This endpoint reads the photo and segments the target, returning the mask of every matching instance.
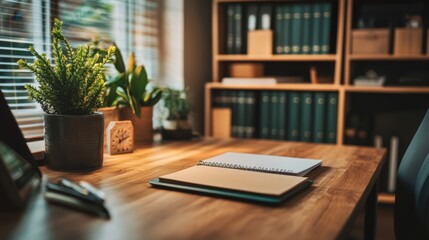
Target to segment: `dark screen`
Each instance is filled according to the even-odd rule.
[[[36,171],[40,174],[40,172],[28,147],[21,131],[19,128],[17,123],[8,106],[3,94],[0,89],[0,141],[4,143],[12,149],[37,169]]]

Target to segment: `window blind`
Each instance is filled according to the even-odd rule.
[[[22,58],[26,59],[31,63],[34,59],[27,49],[32,44],[36,50],[46,52],[50,57],[51,39],[51,22],[55,16],[63,21],[63,32],[73,46],[87,44],[95,39],[102,41],[102,46],[106,47],[115,41],[122,53],[126,62],[131,52],[135,53],[138,64],[144,64],[151,80],[157,79],[159,68],[159,39],[158,22],[159,0],[12,0],[0,2],[1,19],[0,28],[0,88],[5,95],[9,105],[17,120],[24,135],[28,139],[35,139],[43,137],[43,113],[37,103],[28,99],[28,95],[24,87],[26,83],[36,84],[34,77],[30,72],[19,68],[16,61]],[[114,68],[110,65],[109,74],[116,74]]]
[[[32,62],[34,59],[27,48],[32,45],[39,51],[44,51],[46,46],[46,41],[43,30],[42,23],[42,19],[46,12],[42,5],[42,1],[31,0],[25,1],[1,1],[0,44],[0,88],[4,94],[7,101],[23,132],[25,137],[30,139],[35,138],[41,138],[43,134],[43,120],[42,111],[37,103],[28,99],[28,95],[24,87],[26,83],[34,83],[34,76],[27,70],[20,69],[16,63],[20,59],[22,58]]]

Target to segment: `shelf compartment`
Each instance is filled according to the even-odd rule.
[[[222,54],[214,56],[215,60],[216,61],[271,61],[300,61],[304,62],[321,61],[331,61],[333,62],[337,60],[337,56],[336,54],[314,55],[274,55],[260,56],[256,56],[241,54]]]
[[[374,93],[405,93],[403,94],[410,93],[429,93],[429,86],[420,87],[400,86],[380,86],[382,87],[374,86],[354,86],[348,85],[350,86],[344,86],[345,91],[348,92],[353,92]]]
[[[339,85],[331,84],[313,84],[309,83],[297,84],[286,84],[264,85],[230,85],[219,83],[208,83],[206,86],[207,89],[225,89],[240,90],[238,89],[245,90],[291,90],[314,91],[339,91],[341,87]]]
[[[353,55],[349,55],[349,59],[353,61],[402,61],[406,60],[411,61],[429,61],[429,55],[422,55],[424,54],[416,55],[402,55],[378,54],[377,55],[371,54],[351,54]]]

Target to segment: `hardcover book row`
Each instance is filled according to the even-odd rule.
[[[323,143],[336,143],[337,125],[338,93],[334,92],[308,92],[286,91],[259,91],[261,92],[240,90],[234,91],[226,90],[216,92],[213,101],[214,107],[225,107],[230,108],[232,113],[231,130],[231,136],[239,138],[257,138],[312,142]]]
[[[273,54],[326,54],[330,53],[330,43],[332,7],[330,3],[306,3],[304,4],[278,4],[274,5],[266,4],[228,4],[226,8],[227,9],[226,24],[226,54],[244,54],[246,51],[247,35],[247,31],[262,30],[271,30],[274,32],[273,47]]]

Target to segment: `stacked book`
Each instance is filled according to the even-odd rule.
[[[330,45],[332,9],[331,3],[317,3],[289,4],[243,4],[235,3],[226,5],[225,46],[225,54],[246,54],[246,41],[247,31],[260,30],[273,30],[274,40],[273,54],[327,54],[331,52]]]
[[[331,22],[332,8],[330,3],[306,3],[304,4],[287,4],[277,5],[275,9],[275,22],[274,20],[275,30],[274,34],[275,38],[274,54],[328,54],[330,51],[330,40]]]
[[[231,125],[231,136],[239,138],[252,138],[256,137],[256,92],[252,91],[239,90],[235,91],[220,91],[215,95],[213,105],[214,103],[214,107],[223,107],[230,108],[232,113]]]
[[[230,108],[232,114],[231,125],[231,136],[239,138],[254,138],[286,140],[325,143],[336,143],[337,125],[338,94],[335,92],[306,92],[284,91],[260,91],[260,92],[241,90],[224,90],[215,92],[213,107],[223,107]]]
[[[281,91],[261,91],[260,98],[260,124],[259,126],[260,138],[269,139],[278,139],[296,141],[314,142],[321,143],[336,143],[337,127],[337,118],[338,94],[335,92],[297,92],[293,91],[289,92]]]

